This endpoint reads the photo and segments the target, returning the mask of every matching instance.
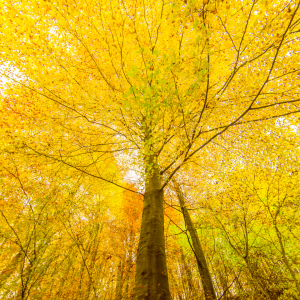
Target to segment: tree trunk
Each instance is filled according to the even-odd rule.
[[[148,171],[144,198],[142,220],[139,244],[137,252],[137,256],[135,282],[135,300],[169,300],[170,296],[165,251],[164,228],[163,197],[163,190],[161,190],[161,180],[158,167],[154,162],[154,157],[152,156],[148,161],[148,166],[153,165],[152,170]]]
[[[123,276],[124,264],[120,261],[118,266],[117,277],[116,289],[115,298],[117,300],[121,300],[122,298],[122,294],[123,280]]]
[[[170,276],[175,288],[175,293],[173,290],[173,297],[174,299],[178,298],[179,300],[183,300],[183,297],[181,296],[180,289],[178,285],[175,277],[171,269],[169,273],[170,275]],[[175,297],[176,294],[179,297]]]
[[[190,234],[191,235],[194,253],[196,257],[198,268],[202,283],[206,300],[217,300],[216,294],[213,285],[212,281],[207,264],[201,244],[197,233],[195,229],[187,208],[185,206],[184,198],[178,183],[174,179],[173,181],[176,193],[180,203],[181,209],[183,214],[187,229]]]
[[[186,261],[184,253],[182,247],[180,247],[181,259],[184,270],[184,274],[186,277],[186,281],[187,279],[189,293],[188,294],[188,298],[192,298],[196,292],[196,290],[193,283],[193,279],[192,273]]]
[[[288,260],[285,250],[283,242],[282,235],[277,226],[276,219],[273,220],[273,221],[276,232],[277,237],[280,245],[281,253],[283,261],[291,276],[292,277],[297,289],[299,295],[300,297],[300,285],[298,281],[295,273],[293,269]]]
[[[260,270],[254,269],[250,262],[249,258],[247,256],[243,258],[246,264],[250,274],[255,288],[262,293],[265,297],[267,299],[271,300],[272,298],[265,285],[262,283],[261,282],[256,275],[256,274],[260,272]]]

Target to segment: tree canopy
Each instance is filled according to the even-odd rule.
[[[299,205],[298,172],[299,162],[300,62],[299,57],[300,1],[233,0],[169,1],[136,0],[86,1],[18,1],[10,0],[1,3],[0,58],[1,89],[0,98],[0,152],[1,158],[0,255],[3,259],[0,271],[0,296],[4,299],[205,299],[296,299],[300,296],[299,269]],[[201,260],[195,246],[198,242],[201,254]]]

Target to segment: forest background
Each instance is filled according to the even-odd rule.
[[[300,299],[299,123],[300,61],[300,1],[230,0],[213,0],[155,1],[150,0],[72,1],[20,1],[11,0],[1,2],[0,13],[1,88],[0,97],[0,173],[0,299],[134,299],[138,300],[187,299]]]

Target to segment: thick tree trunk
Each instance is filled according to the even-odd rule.
[[[147,176],[143,208],[142,221],[139,244],[137,254],[135,282],[135,300],[170,300],[170,295],[165,251],[164,228],[163,197],[163,190],[161,190],[161,181],[158,167],[154,163],[154,158],[150,158],[148,164],[154,165],[154,166]]]
[[[184,198],[178,183],[174,179],[173,181],[176,193],[180,203],[181,209],[185,219],[186,227],[191,236],[193,248],[197,261],[198,268],[202,283],[206,300],[217,300],[216,294],[214,289],[212,280],[209,271],[202,247],[197,233],[196,229],[195,229],[187,208],[186,209]]]

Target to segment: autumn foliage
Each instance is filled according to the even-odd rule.
[[[159,300],[208,299],[200,264],[193,241],[198,238],[216,298],[227,300],[287,300],[300,298],[299,120],[300,104],[300,2],[296,0],[200,0],[69,1],[9,0],[0,3],[0,300],[63,299]],[[187,213],[194,226],[187,224]]]

